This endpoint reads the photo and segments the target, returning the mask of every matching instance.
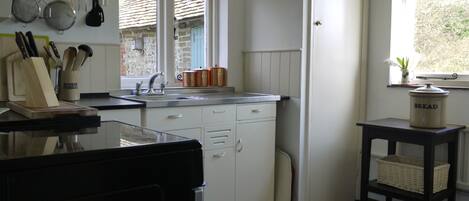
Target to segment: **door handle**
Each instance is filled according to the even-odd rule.
[[[220,153],[214,154],[212,157],[216,159],[218,159],[224,157],[226,154],[226,152],[222,152]]]
[[[239,139],[237,142],[236,146],[237,148],[237,152],[239,153],[243,151],[244,147],[242,143],[242,139]]]
[[[263,111],[259,109],[252,109],[251,112],[255,113],[259,113]]]

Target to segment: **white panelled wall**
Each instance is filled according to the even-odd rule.
[[[301,65],[300,50],[287,50],[285,51],[265,51],[245,52],[244,59],[244,68],[245,90],[248,91],[275,94],[293,97],[300,97],[300,69]]]
[[[80,71],[80,77],[79,88],[81,93],[107,92],[111,90],[116,90],[120,89],[120,45],[110,45],[92,44],[88,44],[93,50],[93,56],[87,59],[84,65]],[[78,47],[79,44],[75,43],[57,43],[57,47],[59,52],[63,52],[68,46]]]

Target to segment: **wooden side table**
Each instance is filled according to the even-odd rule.
[[[386,196],[386,200],[390,201],[394,198],[406,201],[437,201],[447,199],[450,201],[455,201],[456,192],[457,170],[459,131],[465,128],[465,126],[455,125],[449,125],[445,128],[441,129],[425,129],[410,127],[408,120],[397,119],[393,118],[383,119],[358,123],[356,124],[363,127],[361,174],[361,201],[368,201],[368,193],[371,192]],[[388,155],[394,155],[396,152],[396,146],[397,142],[404,142],[424,146],[424,195],[399,189],[388,186],[379,184],[375,181],[370,181],[369,177],[371,149],[372,140],[381,139],[388,141]],[[450,165],[450,169],[447,189],[435,194],[433,192],[433,183],[435,156],[435,146],[448,142],[448,162]]]

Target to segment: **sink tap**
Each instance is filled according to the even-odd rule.
[[[149,85],[147,93],[149,95],[164,95],[165,93],[164,91],[165,87],[164,80],[160,85],[160,89],[157,93],[153,87],[156,78],[160,76],[164,76],[164,73],[160,72],[158,72],[152,76],[149,81]]]

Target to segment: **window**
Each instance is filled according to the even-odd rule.
[[[149,77],[153,75],[157,72],[165,72],[165,80],[171,84],[178,85],[179,83],[175,78],[177,74],[185,70],[205,67],[205,15],[206,5],[205,0],[165,0],[160,2],[159,0],[119,0],[119,28],[121,40],[121,84],[122,88],[134,88],[136,83],[140,81],[144,81],[144,87],[147,87]]]
[[[391,58],[402,57],[410,57],[410,62],[411,82],[418,83],[428,82],[422,79],[416,79],[417,76],[432,79],[432,77],[444,77],[451,78],[452,73],[457,73],[459,77],[455,80],[440,81],[440,79],[432,80],[435,84],[453,86],[461,85],[469,86],[468,82],[462,81],[469,81],[469,0],[393,0],[391,47]],[[400,79],[400,74],[398,69],[391,69],[391,82],[396,84]]]

